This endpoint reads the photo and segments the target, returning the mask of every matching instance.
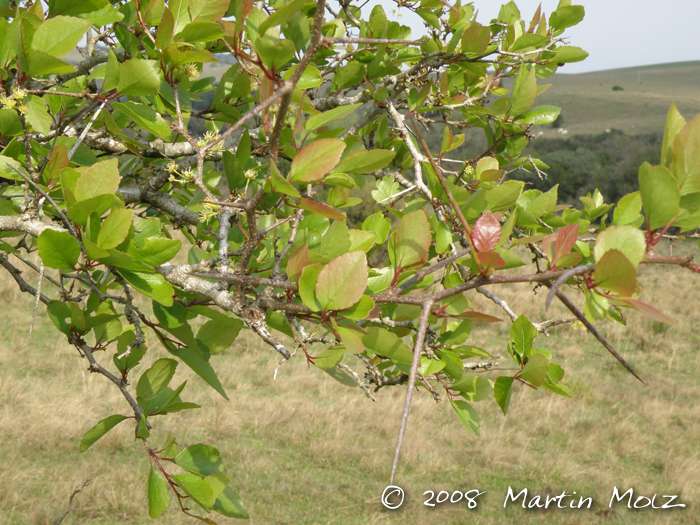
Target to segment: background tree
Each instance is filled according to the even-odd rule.
[[[554,122],[559,109],[535,105],[539,79],[552,75],[559,65],[585,59],[587,52],[564,43],[563,30],[583,20],[584,8],[563,0],[549,18],[539,11],[525,21],[513,2],[503,5],[497,20],[476,22],[474,7],[429,0],[402,6],[424,18],[429,35],[418,39],[377,5],[366,20],[355,3],[207,0],[111,2],[104,0],[58,0],[30,5],[6,4],[0,24],[2,177],[12,182],[0,190],[0,262],[21,288],[43,303],[56,328],[96,372],[120,389],[128,415],[116,414],[96,423],[79,444],[83,452],[117,424],[130,420],[150,462],[148,502],[151,517],[162,515],[173,493],[182,511],[210,524],[194,511],[247,517],[214,446],[184,443],[156,433],[158,417],[198,407],[186,400],[186,383],[170,385],[177,367],[183,362],[223,397],[227,396],[216,374],[216,355],[230,348],[242,329],[251,330],[285,360],[298,355],[347,386],[360,387],[369,398],[383,386],[406,384],[406,400],[390,478],[393,482],[415,385],[419,382],[436,400],[444,395],[467,430],[478,434],[480,424],[472,403],[492,398],[506,413],[514,382],[571,396],[551,352],[536,346],[537,335],[563,323],[581,322],[621,364],[639,377],[592,324],[599,319],[623,321],[622,309],[629,307],[664,323],[671,320],[640,300],[635,271],[641,263],[666,263],[699,272],[691,257],[655,255],[654,247],[672,225],[684,233],[700,227],[700,118],[686,123],[674,106],[670,111],[658,167],[645,163],[639,170],[639,191],[622,196],[614,211],[597,190],[583,198],[583,210],[557,206],[557,186],[544,193],[516,179],[519,168],[542,175],[543,163],[521,153],[530,138],[530,126]],[[506,349],[517,371],[501,370],[488,353],[467,344],[472,323],[502,321],[472,309],[472,293],[480,293],[499,305],[512,323]],[[545,287],[571,312],[571,318],[527,320],[490,290],[519,281]],[[470,159],[456,155],[468,128],[482,129],[488,147]],[[201,76],[202,66],[224,53],[236,60],[217,84]],[[345,210],[363,204],[356,192],[369,183],[374,204],[348,228]],[[148,349],[161,345],[171,354],[144,370],[139,364]],[[60,59],[87,37],[87,57],[75,67]],[[531,250],[536,273],[503,272],[523,266],[521,244]],[[36,288],[17,268],[13,259],[25,261],[40,274]],[[438,148],[431,132],[437,124],[443,130]],[[583,309],[563,292],[583,296]],[[515,79],[510,90],[499,85],[507,77]],[[38,267],[25,254],[38,251]]]

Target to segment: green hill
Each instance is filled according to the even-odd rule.
[[[629,134],[638,134],[662,131],[669,108],[675,102],[679,110],[687,120],[700,113],[700,61],[695,61],[608,70],[578,74],[558,73],[540,83],[551,83],[551,87],[537,98],[537,105],[552,105],[562,108],[562,128],[566,129],[569,135],[599,133],[615,128]],[[545,135],[557,135],[555,130],[543,128]],[[613,90],[614,85],[622,89]]]

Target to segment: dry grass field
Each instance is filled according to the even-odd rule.
[[[426,523],[607,524],[696,523],[700,496],[700,403],[699,279],[685,270],[643,267],[641,274],[646,300],[679,321],[670,329],[630,312],[628,327],[602,325],[614,344],[647,382],[643,385],[633,378],[586,333],[561,326],[536,344],[550,350],[567,371],[566,381],[576,390],[573,400],[517,387],[506,418],[492,401],[475,405],[483,420],[480,438],[466,432],[447,403],[436,405],[423,390],[415,398],[396,482],[406,490],[406,501],[400,511],[386,511],[378,500],[388,480],[404,389],[382,389],[373,404],[356,388],[345,387],[298,358],[282,366],[273,381],[278,356],[243,334],[230,350],[212,359],[231,401],[227,402],[182,366],[175,380],[191,379],[183,399],[202,403],[204,408],[158,420],[151,441],[160,443],[171,430],[183,446],[203,441],[218,446],[253,524],[413,525]],[[148,460],[130,425],[124,422],[86,452],[78,453],[79,439],[95,422],[111,414],[129,412],[115,388],[103,378],[86,372],[86,364],[54,329],[41,307],[33,335],[27,336],[33,298],[19,293],[5,272],[0,273],[0,473],[0,524],[52,524],[64,511],[73,488],[89,478],[92,483],[74,499],[74,511],[63,524],[150,524],[145,494]],[[595,499],[591,510],[524,510],[517,503],[502,507],[508,486],[540,495],[573,494]],[[647,495],[678,494],[686,509],[630,511],[622,504],[607,508],[614,487]],[[544,319],[543,298],[525,285],[497,291],[514,308],[538,321]],[[485,490],[476,510],[469,510],[464,503],[424,507],[424,490]],[[475,327],[471,342],[498,354],[510,325],[504,322],[494,334],[493,326]],[[172,506],[160,521],[173,525],[191,523]],[[479,296],[474,299],[484,311],[499,315],[495,306]],[[152,346],[148,362],[165,355],[164,349]],[[31,283],[37,279],[28,268],[25,274]],[[360,371],[359,361],[347,363]],[[112,359],[109,350],[101,362]],[[219,524],[235,522],[223,517]]]

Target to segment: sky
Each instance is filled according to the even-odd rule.
[[[700,0],[572,0],[572,4],[584,5],[586,13],[584,20],[577,26],[567,29],[565,34],[570,36],[569,43],[587,50],[590,56],[584,62],[568,64],[560,69],[559,73],[576,73],[662,63],[700,60]],[[391,14],[398,8],[393,0],[369,0],[362,13],[368,15],[375,4],[382,4],[388,17],[410,26],[414,37],[425,34],[421,18],[403,9],[404,14],[400,19]],[[558,4],[558,0],[514,0],[521,12],[521,17],[529,23],[539,4],[548,17]],[[473,3],[478,12],[477,21],[484,24],[497,16],[501,4],[506,2],[496,0],[475,0]]]

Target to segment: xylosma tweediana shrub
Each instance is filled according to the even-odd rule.
[[[582,198],[582,209],[557,204],[557,187],[543,194],[518,181],[518,170],[534,170],[542,177],[548,166],[522,154],[532,127],[556,121],[559,109],[535,104],[544,80],[565,63],[583,60],[588,53],[563,41],[564,31],[584,19],[584,8],[563,0],[549,18],[539,10],[526,20],[512,1],[502,7],[497,20],[476,21],[475,7],[430,0],[401,5],[423,17],[429,34],[419,38],[376,5],[367,16],[357,2],[217,0],[144,1],[58,0],[23,6],[12,0],[2,3],[0,23],[1,110],[0,262],[21,289],[42,303],[60,335],[124,396],[124,413],[106,417],[85,434],[79,448],[83,452],[118,424],[131,424],[150,461],[147,491],[150,517],[158,518],[174,498],[182,511],[210,524],[199,514],[247,517],[217,449],[203,443],[186,446],[155,432],[162,416],[199,407],[187,400],[186,382],[174,381],[177,366],[186,365],[223,397],[227,395],[217,375],[217,353],[234,351],[240,330],[250,330],[284,359],[305,356],[309,364],[370,397],[381,387],[406,384],[407,409],[417,381],[437,398],[444,396],[468,431],[480,432],[475,402],[494,399],[505,414],[515,383],[569,397],[572,393],[552,352],[539,348],[537,335],[562,323],[581,322],[631,373],[637,375],[593,325],[598,320],[622,321],[628,308],[661,322],[672,321],[642,300],[636,277],[639,264],[664,263],[699,272],[691,257],[655,255],[654,246],[669,232],[692,237],[700,224],[700,117],[687,123],[674,106],[668,114],[660,165],[639,167],[639,190],[607,205],[599,191]],[[505,346],[518,371],[502,370],[489,353],[468,343],[472,324],[504,321],[471,308],[475,292],[499,304],[511,326]],[[498,287],[521,282],[549,288],[548,301],[562,301],[572,317],[535,321],[516,313],[496,295]],[[483,129],[489,147],[473,159],[462,155],[466,127]],[[374,204],[359,224],[348,226],[345,211],[362,203],[357,189],[369,184]],[[38,250],[39,286],[17,269],[17,261]],[[219,80],[202,76],[202,65],[221,60],[232,64]],[[171,354],[144,370],[140,363],[149,348],[161,347]],[[75,67],[62,58],[86,40],[86,57]],[[523,245],[531,252],[537,270],[521,273]],[[409,411],[405,410],[391,474],[393,479]]]

